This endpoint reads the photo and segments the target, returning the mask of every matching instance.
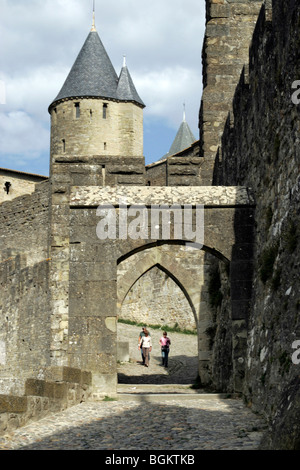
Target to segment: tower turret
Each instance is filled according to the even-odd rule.
[[[126,64],[123,66],[119,78],[96,30],[93,18],[93,26],[66,80],[57,96],[49,106],[49,112],[51,116],[51,155],[60,155],[66,153],[70,155],[86,155],[139,156],[143,156],[143,109],[145,105],[139,96],[136,90]]]

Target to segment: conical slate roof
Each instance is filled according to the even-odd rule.
[[[139,97],[136,91],[128,71],[128,79],[125,80],[126,75],[121,73],[122,82],[118,88],[119,80],[115,70],[106,51],[96,30],[92,30],[89,34],[60,92],[51,104],[50,107],[56,102],[64,99],[78,97],[95,97],[120,100],[129,100],[123,96],[131,96],[130,100],[135,101],[139,104],[145,106]]]
[[[169,152],[170,155],[173,155],[191,146],[196,140],[187,122],[184,120],[181,124],[176,136],[170,149]]]
[[[117,97],[122,101],[134,101],[144,106],[145,106],[143,102],[139,96],[137,92],[127,66],[124,64],[121,71],[118,84],[117,91]]]
[[[174,140],[168,153],[161,158],[161,161],[169,156],[170,156],[174,155],[187,148],[191,146],[196,140],[189,126],[184,117],[183,122],[182,122]]]

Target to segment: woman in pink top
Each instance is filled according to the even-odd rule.
[[[161,344],[162,361],[162,365],[166,367],[167,369],[168,365],[168,362],[169,348],[171,344],[171,340],[168,338],[167,333],[168,332],[163,332],[163,336],[162,337],[159,341],[160,346]]]

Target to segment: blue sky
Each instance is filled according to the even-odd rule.
[[[183,118],[183,102],[186,106],[186,118],[196,139],[199,139],[198,116],[202,91],[202,71],[201,56],[205,22],[205,0],[111,0],[107,2],[96,0],[96,27],[118,75],[121,69],[124,56],[138,92],[146,106],[144,113],[144,152],[146,164],[154,162],[168,152]],[[0,0],[0,167],[45,175],[49,174],[50,121],[47,107],[58,93],[74,62],[90,30],[92,21],[92,0]]]

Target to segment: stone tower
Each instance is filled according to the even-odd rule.
[[[93,23],[92,28],[60,92],[50,105],[49,110],[51,117],[51,156],[61,156],[65,154],[76,156],[106,155],[129,157],[143,155],[143,110],[145,106],[137,92],[124,59],[123,66],[119,77],[118,77]]]
[[[79,259],[73,252],[77,247],[82,255],[91,240],[78,241],[76,231],[70,229],[70,221],[78,218],[78,212],[70,209],[70,190],[75,187],[98,187],[100,191],[106,187],[145,185],[145,160],[143,154],[143,110],[145,106],[137,92],[125,61],[118,77],[93,23],[92,28],[62,88],[49,107],[51,118],[50,209],[50,241],[48,256],[51,261],[49,278],[51,301],[51,367],[69,366],[93,371],[96,383],[98,376],[110,376],[115,382],[115,372],[111,366],[106,370],[107,365],[102,366],[102,354],[114,359],[116,346],[114,341],[101,345],[101,354],[94,356],[90,354],[91,343],[88,337],[78,347],[78,337],[93,324],[93,335],[97,342],[103,331],[107,338],[114,335],[115,323],[114,306],[106,306],[102,290],[106,284],[95,279],[95,291],[87,297],[94,303],[82,308],[75,299],[71,288],[79,279],[89,281],[89,275],[78,270],[88,268],[95,275],[91,262],[80,264],[80,268],[72,269],[70,260]],[[77,225],[77,229],[85,231],[87,224],[86,219]],[[99,319],[99,295],[104,314]],[[76,292],[87,293],[85,285],[81,285]],[[96,236],[97,231],[93,230],[92,238]],[[95,260],[99,261],[101,257],[95,255]]]

